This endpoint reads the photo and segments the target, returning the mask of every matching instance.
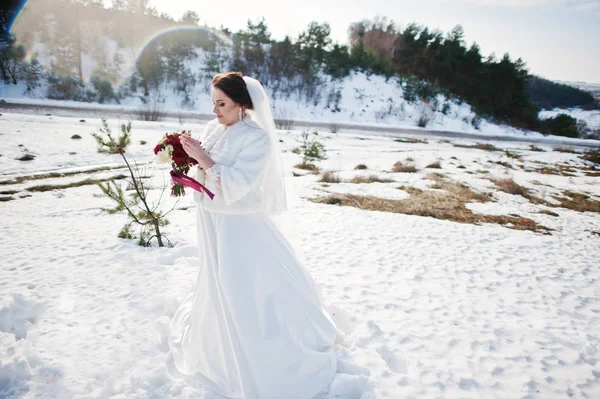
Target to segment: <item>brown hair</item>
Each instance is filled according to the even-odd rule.
[[[213,86],[221,90],[230,98],[235,102],[247,109],[253,109],[253,105],[244,80],[242,74],[239,72],[227,72],[218,74],[212,79],[212,86]]]

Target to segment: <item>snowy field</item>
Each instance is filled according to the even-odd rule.
[[[317,281],[342,333],[337,344],[339,372],[326,398],[600,398],[600,183],[600,171],[581,159],[581,148],[518,142],[489,142],[495,147],[471,146],[488,143],[482,140],[382,136],[323,130],[317,136],[328,149],[328,159],[317,164],[323,171],[335,171],[341,182],[320,182],[322,175],[295,168],[288,181],[294,200],[287,227],[293,226],[306,266]],[[193,287],[198,271],[194,206],[191,194],[176,202],[168,197],[164,208],[175,206],[165,230],[174,248],[144,248],[116,236],[126,220],[125,214],[109,215],[100,209],[112,205],[93,184],[61,189],[59,185],[114,176],[124,170],[97,170],[102,166],[121,166],[120,157],[98,154],[91,134],[101,125],[98,119],[3,113],[0,117],[0,254],[0,398],[218,398],[191,380],[171,379],[166,328],[179,303]],[[446,220],[410,214],[368,210],[368,197],[393,208],[419,204],[427,193],[446,199],[448,186],[488,199],[484,202],[467,202],[461,210],[476,222],[458,223],[452,211]],[[172,122],[134,122],[129,156],[156,174],[152,183],[158,193],[168,182],[166,169],[152,166],[152,148],[164,132],[186,128],[200,134],[204,125]],[[301,160],[289,150],[297,146],[299,131],[281,132],[286,162],[290,169]],[[516,182],[523,195],[509,194],[496,182]],[[373,175],[385,182],[351,183],[353,178]],[[397,162],[414,167],[415,173],[391,171]],[[512,217],[507,221],[482,223],[483,217]],[[524,219],[533,230],[516,230]],[[35,191],[41,185],[57,186],[47,191]],[[35,160],[15,160],[29,153]],[[332,204],[318,203],[319,198],[330,198]],[[109,121],[115,131],[119,121]],[[368,169],[354,170],[361,163]]]

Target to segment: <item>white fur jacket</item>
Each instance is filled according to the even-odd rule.
[[[210,157],[217,164],[205,171],[198,167],[195,178],[216,195],[212,200],[204,193],[194,191],[194,199],[199,207],[212,212],[232,214],[255,213],[260,212],[262,203],[262,194],[260,186],[270,152],[271,144],[268,133],[248,117],[230,126],[219,124],[217,119],[210,121],[205,128],[204,135],[199,138],[202,146]]]

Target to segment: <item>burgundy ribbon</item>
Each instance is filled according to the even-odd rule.
[[[171,177],[174,182],[191,188],[197,191],[202,192],[204,191],[209,197],[212,201],[214,194],[203,185],[194,179],[186,175],[185,173],[172,169],[170,172]]]

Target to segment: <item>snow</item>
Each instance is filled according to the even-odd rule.
[[[545,152],[531,152],[525,143],[507,141],[493,144],[522,155],[522,162],[499,152],[457,147],[452,144],[473,144],[474,140],[429,138],[427,143],[403,143],[373,132],[335,134],[321,130],[318,137],[327,146],[329,158],[317,164],[322,170],[336,171],[343,183],[320,183],[318,175],[306,174],[287,178],[294,200],[287,227],[295,230],[298,246],[342,332],[337,347],[339,372],[326,397],[352,399],[438,397],[442,398],[523,397],[531,398],[600,397],[600,291],[598,267],[600,220],[599,214],[531,204],[522,197],[496,191],[490,178],[511,178],[548,201],[565,189],[584,193],[600,200],[598,177],[585,176],[581,169],[588,165],[576,154],[556,152],[550,144],[538,143]],[[100,209],[113,205],[92,185],[42,192],[27,192],[27,187],[109,177],[123,170],[108,170],[3,184],[1,190],[15,199],[0,204],[0,238],[0,398],[218,398],[192,380],[172,379],[166,337],[169,320],[196,280],[198,268],[194,206],[191,196],[165,200],[165,209],[175,207],[164,230],[174,248],[143,248],[116,235],[127,219],[123,214],[109,215]],[[0,118],[0,181],[52,171],[71,172],[122,164],[119,157],[97,153],[91,133],[101,125],[98,118],[4,113]],[[402,185],[430,190],[429,172],[439,172],[480,192],[493,192],[494,202],[467,205],[472,211],[488,214],[519,214],[553,230],[547,235],[489,224],[473,225],[422,217],[313,203],[307,199],[334,193],[348,193],[394,199],[406,198],[408,194],[396,188]],[[185,129],[201,133],[203,124],[172,121],[133,123],[130,157],[142,165],[153,161],[152,148],[164,132]],[[301,160],[289,150],[298,145],[299,131],[280,132],[287,167]],[[567,164],[579,169],[574,176],[549,175],[531,171],[535,166]],[[168,181],[166,168],[148,164],[155,196]],[[412,158],[418,173],[390,173],[393,163]],[[349,184],[352,177],[374,175],[394,182]],[[26,152],[37,156],[33,161],[14,160]],[[109,119],[113,132],[123,120]],[[439,160],[442,170],[424,168]],[[538,213],[542,209],[558,213],[558,217]],[[367,164],[368,170],[353,170],[357,164]],[[494,162],[507,162],[514,170]]]

